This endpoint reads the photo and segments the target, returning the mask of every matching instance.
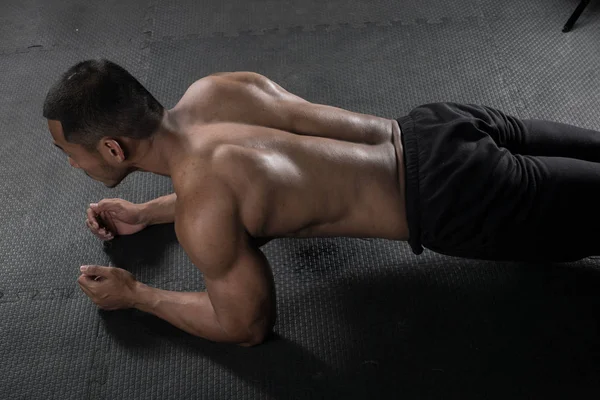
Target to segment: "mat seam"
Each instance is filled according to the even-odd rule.
[[[139,62],[146,62],[149,57],[150,47],[154,43],[172,42],[182,40],[193,40],[230,37],[285,35],[297,33],[329,33],[345,29],[360,30],[377,28],[426,26],[431,25],[437,26],[464,23],[473,23],[481,19],[481,16],[471,15],[458,18],[447,17],[435,18],[418,18],[410,20],[392,19],[385,21],[340,22],[332,24],[316,24],[292,25],[285,27],[276,27],[253,30],[234,30],[222,32],[212,32],[208,34],[195,33],[189,34],[156,36],[154,31],[155,21],[156,1],[152,1],[147,8],[145,14],[140,48],[143,52]],[[0,49],[0,55],[23,54],[40,51],[44,52],[65,49],[77,49],[77,46],[53,44],[47,47],[42,45],[34,45],[9,49]],[[105,45],[117,46],[130,44],[130,40],[107,43]],[[94,46],[99,49],[103,46]]]
[[[150,68],[150,61],[151,45],[154,34],[155,19],[155,15],[157,3],[157,0],[154,0],[149,3],[144,16],[144,22],[142,30],[141,50],[142,50],[139,62],[142,73],[141,79],[145,82],[147,82]]]
[[[502,18],[486,17],[485,15],[485,11],[482,10],[482,16],[481,21],[483,22],[482,27],[488,35],[490,37],[493,48],[493,54],[499,65],[500,71],[499,77],[503,86],[506,90],[506,97],[515,110],[518,117],[523,118],[527,113],[528,106],[520,88],[515,78],[516,74],[513,68],[511,68],[509,63],[505,56],[505,52],[503,51],[490,23],[499,21]]]

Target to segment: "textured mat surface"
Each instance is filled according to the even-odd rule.
[[[559,32],[578,0],[522,1],[460,0],[456,2],[367,0],[221,2],[214,0],[161,2],[140,0],[121,2],[7,0],[0,3],[0,358],[0,398],[5,399],[368,399],[444,399],[597,398],[600,393],[600,347],[599,343],[600,263],[595,258],[568,265],[528,265],[466,261],[428,253],[416,258],[405,244],[381,240],[339,239],[276,240],[263,248],[275,274],[279,315],[273,339],[260,347],[245,349],[198,340],[149,315],[135,311],[99,312],[77,287],[78,265],[95,263],[123,267],[148,284],[170,290],[203,290],[202,278],[177,243],[172,225],[155,227],[105,246],[86,232],[84,210],[90,202],[111,196],[141,203],[172,191],[170,180],[148,174],[133,175],[112,191],[70,168],[63,155],[53,147],[40,111],[46,91],[59,74],[78,60],[103,56],[122,64],[145,83],[165,105],[172,106],[191,82],[214,71],[253,70],[267,75],[308,100],[396,118],[420,103],[444,100],[487,104],[523,117],[541,117],[599,129],[600,2],[593,2],[570,34]]]

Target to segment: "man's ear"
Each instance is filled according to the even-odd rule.
[[[126,157],[125,151],[121,145],[117,140],[111,139],[103,139],[102,143],[101,148],[105,155],[111,159],[115,160],[115,159],[119,162],[123,162]]]

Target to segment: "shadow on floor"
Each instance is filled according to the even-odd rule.
[[[150,347],[166,340],[200,357],[208,357],[275,398],[296,399],[329,398],[385,398],[401,395],[405,398],[521,398],[527,394],[553,397],[580,394],[600,393],[600,341],[599,337],[600,271],[583,263],[576,265],[531,265],[453,262],[446,269],[419,267],[411,273],[392,276],[379,276],[331,289],[331,296],[342,296],[345,307],[329,320],[318,320],[330,317],[314,312],[314,327],[338,324],[331,332],[349,332],[344,338],[329,338],[347,341],[348,354],[343,367],[333,367],[288,339],[275,335],[263,345],[250,349],[212,343],[190,336],[155,317],[135,311],[123,311],[103,314],[108,332],[117,340],[128,346]]]

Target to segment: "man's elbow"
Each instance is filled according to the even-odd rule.
[[[262,344],[266,339],[267,335],[265,334],[263,335],[257,335],[249,336],[244,340],[236,344],[239,346],[244,347],[253,347]]]
[[[263,343],[272,331],[274,324],[255,323],[253,324],[237,324],[228,327],[224,330],[229,338],[229,341],[243,347],[252,347]]]
[[[271,332],[272,327],[253,326],[237,330],[237,335],[235,335],[235,343],[240,346],[245,347],[251,347],[259,345],[263,343]]]

